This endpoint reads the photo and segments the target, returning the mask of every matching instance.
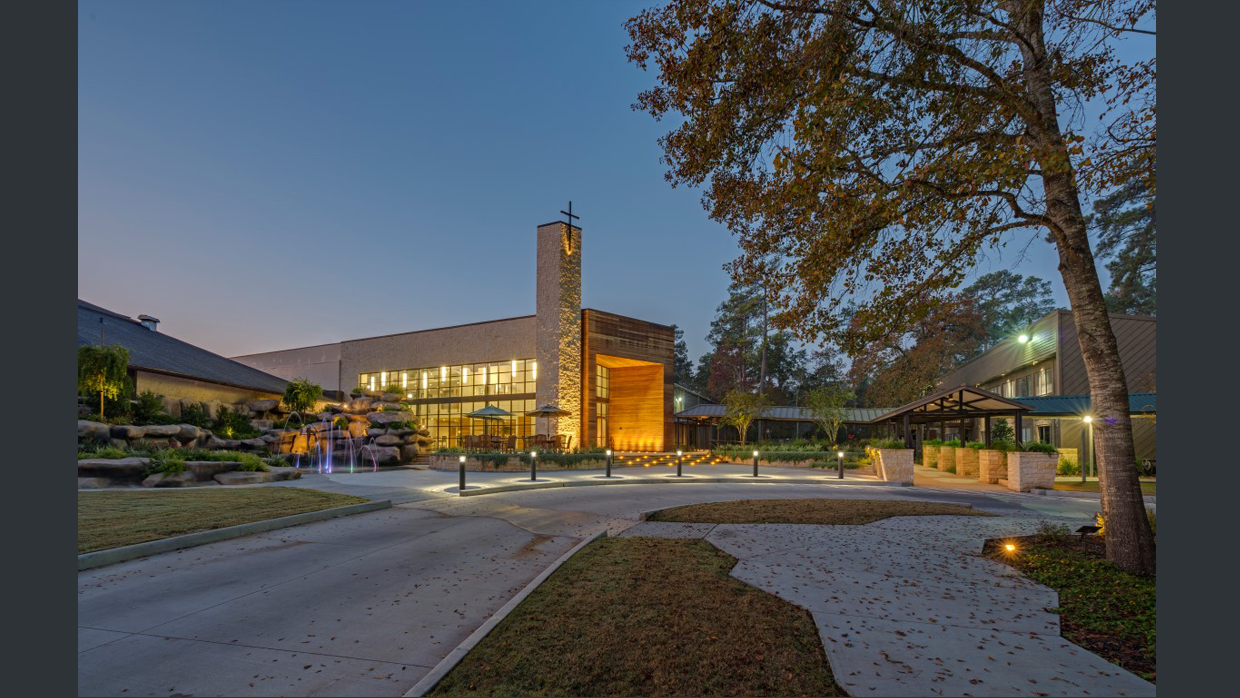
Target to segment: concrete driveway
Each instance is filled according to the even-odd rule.
[[[1025,495],[999,496],[884,487],[779,485],[774,483],[617,486],[526,491],[465,498],[443,496],[441,487],[451,482],[449,474],[400,471],[310,478],[292,484],[408,502],[383,511],[296,527],[79,573],[79,695],[401,695],[542,570],[582,538],[603,529],[616,534],[638,523],[642,512],[686,503],[752,498],[846,497],[853,498],[909,498],[964,502],[1010,516],[1089,516],[1092,505]]]

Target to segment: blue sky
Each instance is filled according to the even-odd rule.
[[[79,3],[79,297],[128,315],[151,314],[162,319],[161,330],[219,353],[233,355],[533,313],[534,227],[555,219],[570,198],[584,228],[584,305],[685,328],[693,358],[704,352],[708,324],[729,283],[720,266],[735,255],[735,242],[700,207],[698,191],[667,186],[656,140],[667,128],[629,105],[654,78],[626,62],[623,22],[648,2],[399,2],[111,0]],[[1064,297],[1050,246],[1037,240],[1016,269],[1052,280],[1061,303]],[[982,272],[1015,263],[1026,234]]]

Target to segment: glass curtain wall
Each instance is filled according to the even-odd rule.
[[[513,359],[505,361],[414,368],[371,372],[359,374],[359,385],[369,390],[399,389],[417,416],[420,425],[430,430],[430,437],[437,446],[459,446],[463,435],[488,433],[503,436],[518,436],[516,447],[523,448],[523,438],[534,435],[535,420],[524,415],[535,408],[537,365],[535,359]],[[468,413],[481,409],[489,404],[514,414],[511,418],[485,421],[466,417]]]

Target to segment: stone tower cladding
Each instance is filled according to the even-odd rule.
[[[581,229],[561,222],[543,224],[537,228],[536,310],[537,324],[536,348],[537,374],[536,398],[539,406],[550,402],[571,413],[555,420],[539,419],[538,432],[547,434],[552,424],[556,424],[556,432],[573,438],[573,446],[581,445],[582,434],[582,385],[581,266]]]

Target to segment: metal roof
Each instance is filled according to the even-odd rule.
[[[792,406],[771,406],[764,409],[758,419],[774,421],[815,421],[811,412],[808,408]],[[728,406],[721,404],[700,404],[675,414],[675,418],[711,420],[724,417]],[[891,408],[846,408],[844,423],[851,424],[867,423]]]
[[[872,420],[873,423],[893,421],[908,416],[912,423],[936,422],[942,420],[980,417],[989,414],[1012,414],[1028,412],[1032,409],[1030,406],[1001,396],[995,393],[972,386],[962,385],[942,390],[931,395],[887,412]]]
[[[1066,396],[1020,397],[1020,401],[1033,407],[1030,416],[1053,417],[1058,416],[1069,417],[1086,415],[1091,412],[1091,395],[1070,395]],[[1130,393],[1129,398],[1129,411],[1131,415],[1156,415],[1156,393]]]
[[[131,318],[80,300],[78,304],[78,345],[98,344],[100,339],[100,320],[103,319],[104,341],[109,344],[118,344],[128,349],[130,367],[187,377],[209,382],[272,393],[282,394],[288,384],[285,380],[179,340],[166,334],[149,329]]]

